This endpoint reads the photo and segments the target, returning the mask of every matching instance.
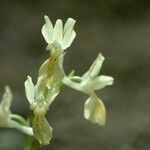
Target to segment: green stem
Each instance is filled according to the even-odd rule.
[[[35,138],[33,136],[25,135],[24,138],[24,150],[37,150],[39,145],[39,144]]]

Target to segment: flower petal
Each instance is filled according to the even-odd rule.
[[[53,40],[59,43],[60,44],[62,44],[63,28],[63,25],[62,20],[58,19],[55,24],[53,34]]]
[[[39,142],[41,144],[45,145],[49,144],[49,143],[52,138],[52,128],[49,124],[45,117],[42,115],[35,115],[35,117],[34,117],[32,122],[33,128],[33,132],[35,137]]]
[[[44,95],[46,87],[46,79],[45,78],[47,77],[43,76],[39,76],[37,82],[37,84],[35,86],[35,94],[36,100],[40,100],[44,99]]]
[[[85,118],[93,123],[96,123],[102,126],[105,125],[106,119],[106,112],[104,104],[98,97],[90,97],[86,100],[84,108],[84,116]]]
[[[76,35],[75,31],[72,31],[69,36],[69,33],[67,38],[67,34],[63,40],[63,49],[67,49],[71,44],[76,36]]]
[[[1,107],[5,112],[2,113],[8,113],[9,111],[13,96],[12,97],[12,93],[9,87],[10,86],[5,86],[5,93],[3,95],[2,100],[0,105]]]
[[[49,107],[59,93],[61,91],[57,88],[53,88],[49,90],[48,90],[46,98],[45,102],[46,100],[47,103]]]
[[[62,66],[63,60],[63,56],[60,56],[60,58],[56,58],[56,59],[51,57],[50,59],[46,60],[40,68],[39,71],[39,76],[46,76],[47,78],[46,85],[48,89],[49,89],[54,86],[57,86],[59,83],[60,85],[60,83],[64,76],[64,72]]]
[[[66,21],[64,28],[63,43],[63,48],[65,49],[69,47],[73,41],[76,35],[75,31],[73,29],[76,21],[74,19],[70,18]]]
[[[102,66],[103,62],[105,58],[103,57],[101,53],[99,53],[97,57],[93,63],[90,68],[82,77],[84,81],[83,80],[83,84],[85,84],[90,80],[91,80],[96,77],[99,73]]]
[[[25,86],[25,93],[27,98],[30,103],[33,103],[34,102],[35,92],[34,85],[32,81],[32,78],[29,76],[27,76],[27,79],[24,84]]]
[[[92,83],[89,83],[92,89],[95,90],[101,89],[105,87],[106,86],[112,85],[113,83],[114,78],[113,80],[113,78],[109,76],[102,75],[95,78],[95,79],[90,82]]]
[[[72,30],[76,21],[74,19],[70,18],[68,18],[64,26],[64,33],[65,35],[67,31],[70,30],[71,27],[71,31]]]
[[[53,26],[48,16],[45,15],[44,17],[45,21],[45,25],[43,26],[41,31],[43,36],[44,36],[45,39],[48,44],[52,44],[51,43],[53,40]]]
[[[43,76],[47,75],[48,70],[48,66],[50,59],[47,59],[41,66],[39,70],[38,76],[39,74],[39,76]]]

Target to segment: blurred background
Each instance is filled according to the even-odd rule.
[[[115,79],[114,85],[96,92],[106,105],[107,111],[107,123],[105,127],[100,127],[91,123],[84,119],[83,114],[83,107],[87,96],[71,89],[67,88],[58,96],[51,106],[47,116],[50,123],[54,130],[54,137],[50,145],[39,147],[40,150],[131,150],[150,150],[150,66],[150,1],[148,0],[86,0],[4,0],[0,0],[0,77],[0,94],[2,95],[5,85],[10,85],[14,95],[14,100],[11,109],[13,113],[17,113],[27,117],[29,113],[29,105],[24,93],[24,83],[27,75],[32,76],[35,82],[37,77],[37,73],[40,66],[48,57],[48,52],[45,51],[46,43],[41,34],[41,28],[44,23],[43,17],[45,14],[49,16],[53,23],[59,18],[65,21],[69,16],[77,20],[75,28],[77,35],[65,58],[64,64],[66,73],[69,73],[71,69],[75,69],[77,75],[82,75],[88,68],[100,51],[106,58],[100,74],[113,76]],[[23,134],[16,130],[6,129],[4,128],[0,130],[0,150],[23,150]]]

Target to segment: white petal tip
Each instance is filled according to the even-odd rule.
[[[99,52],[98,57],[99,59],[104,60],[105,60],[105,57],[100,53]]]
[[[114,81],[114,78],[109,76],[102,76],[104,75],[100,76],[102,78],[99,80],[104,81],[105,81],[105,85],[106,83],[105,87],[107,85],[112,85]]]
[[[28,74],[27,77],[28,79],[31,78]]]
[[[60,22],[59,23],[63,21],[61,19],[57,19],[56,22]]]
[[[5,87],[5,91],[8,92],[10,92],[11,91],[9,86],[7,84]]]
[[[77,21],[72,18],[68,18],[67,20],[70,21],[75,22]]]
[[[46,15],[44,15],[45,22],[48,18],[49,19],[50,18]]]
[[[110,77],[109,85],[112,85],[114,82],[114,78],[112,77]]]

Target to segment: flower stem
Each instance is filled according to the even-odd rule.
[[[39,142],[38,144],[37,140],[34,140],[36,139],[32,136],[26,135],[24,137],[24,150],[37,150],[38,148]]]
[[[15,128],[23,132],[24,133],[29,134],[27,135],[33,136],[33,132],[32,128],[24,125],[22,125],[17,122],[13,120],[10,120],[10,126],[8,127],[12,128]]]

